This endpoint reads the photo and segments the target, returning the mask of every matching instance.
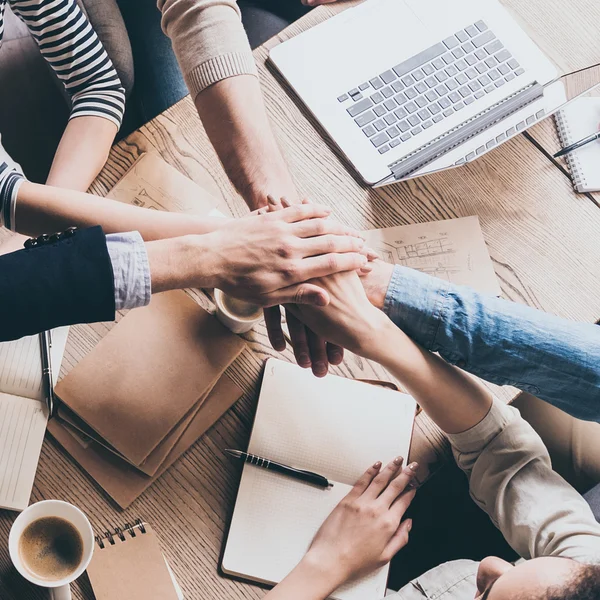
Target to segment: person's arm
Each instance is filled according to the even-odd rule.
[[[171,40],[185,79],[204,126],[230,179],[252,210],[266,204],[268,194],[295,200],[297,195],[294,184],[271,129],[266,113],[253,57],[235,0],[159,0],[158,5],[163,13],[163,28]]]
[[[459,465],[469,477],[471,495],[499,528],[509,543],[524,558],[551,555],[585,559],[600,558],[600,527],[587,504],[575,490],[553,471],[547,451],[539,437],[514,409],[503,405],[475,379],[419,346],[370,303],[355,273],[327,278],[318,282],[328,291],[331,301],[327,307],[320,309],[297,307],[304,321],[322,336],[382,365],[402,382],[404,386],[442,430],[447,433]]]
[[[458,286],[405,267],[389,265],[378,261],[363,281],[370,299],[389,316],[394,323],[425,349],[439,353],[445,360],[488,381],[501,385],[511,385],[533,394],[578,418],[600,422],[600,333],[600,327],[590,323],[577,323],[522,305],[479,293],[465,286]]]
[[[42,54],[64,86],[72,101],[71,115],[55,156],[48,179],[48,184],[85,191],[105,164],[112,143],[122,120],[125,106],[125,94],[117,73],[100,40],[75,0],[51,3],[41,0],[25,5],[11,0],[11,8],[27,25]]]

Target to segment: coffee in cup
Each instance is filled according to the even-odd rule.
[[[25,527],[18,543],[18,552],[23,565],[33,576],[41,580],[50,581],[59,581],[69,577],[77,570],[83,560],[83,540],[76,527],[66,519],[54,516],[40,517]]]

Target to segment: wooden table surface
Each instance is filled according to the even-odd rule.
[[[300,192],[331,207],[336,218],[361,230],[478,214],[504,297],[575,320],[594,322],[600,320],[600,246],[597,242],[600,227],[600,206],[591,195],[575,195],[567,174],[546,156],[555,140],[551,120],[501,146],[469,166],[376,190],[361,185],[331,144],[323,139],[314,125],[265,66],[268,47],[299,32],[356,2],[346,2],[317,9],[256,52],[267,107],[278,139]],[[242,399],[165,474],[125,512],[116,508],[49,437],[44,444],[31,501],[54,498],[70,501],[84,509],[98,532],[141,516],[157,529],[164,551],[188,600],[260,598],[265,594],[260,588],[219,577],[217,566],[223,535],[233,504],[240,471],[220,453],[223,447],[243,447],[247,441],[257,396],[257,386],[264,358],[276,355],[270,348],[263,326],[248,337],[248,347],[229,372],[246,390]],[[193,104],[188,97],[114,147],[106,167],[91,190],[104,196],[143,151],[155,151],[194,181],[219,191],[234,216],[242,215],[247,209],[228,181],[196,115]],[[557,0],[504,0],[506,4],[563,72],[589,65],[600,60],[600,7],[596,0],[571,0],[568,19],[564,19],[564,2]],[[24,582],[11,567],[7,547],[8,533],[16,514],[4,511],[0,513],[0,599],[7,600],[46,599],[47,593]],[[112,323],[72,327],[62,370],[63,377],[108,332]],[[419,416],[416,433],[417,455],[427,451],[435,462],[448,455],[443,437],[424,414]],[[390,378],[381,367],[350,355],[334,373],[357,378]],[[73,585],[74,598],[93,599],[86,576]],[[209,298],[198,293],[199,302],[211,309]],[[515,390],[500,390],[503,399],[510,400]],[[289,349],[283,356],[292,361]]]

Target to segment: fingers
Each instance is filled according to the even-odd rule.
[[[261,297],[264,299],[263,306],[270,306],[284,304],[296,304],[311,305],[323,307],[328,305],[330,301],[329,295],[323,288],[311,283],[296,284],[271,292]]]
[[[363,473],[346,497],[349,500],[355,499],[361,496],[369,486],[374,478],[380,471],[382,463],[378,461]]]
[[[357,230],[330,219],[312,219],[295,223],[292,227],[292,231],[297,237],[304,238],[309,238],[331,234],[341,236],[350,236],[362,239],[363,235]]]
[[[292,314],[290,310],[286,309],[286,313],[287,323],[295,358],[299,366],[303,368],[311,368],[311,363],[305,325]]]
[[[270,214],[270,218],[283,220],[289,223],[294,223],[308,219],[312,219],[325,218],[329,216],[331,212],[329,208],[321,205],[313,204],[297,204],[292,206],[278,210]]]
[[[343,360],[344,354],[344,349],[341,347],[331,343],[327,343],[327,356],[330,364],[335,366],[340,364]]]
[[[398,473],[402,467],[403,461],[403,457],[396,457],[393,461],[388,464],[374,479],[367,490],[365,492],[365,497],[371,499],[378,498],[392,480]]]
[[[406,491],[408,484],[414,479],[418,465],[414,462],[399,471],[396,471],[396,475],[390,481],[387,486],[382,492],[379,499],[388,507],[394,503],[402,493]]]
[[[316,335],[313,331],[306,327],[305,328],[313,374],[317,377],[323,377],[327,374],[329,365],[327,355],[326,344],[325,340]]]
[[[328,254],[320,256],[305,258],[301,260],[295,281],[306,281],[315,278],[324,277],[335,273],[358,270],[363,268],[367,263],[366,257],[354,252],[349,252],[342,254]]]
[[[384,554],[385,558],[391,560],[402,548],[406,546],[409,540],[409,534],[412,528],[412,519],[407,519],[399,525],[397,530],[390,540],[383,554]]]
[[[306,239],[301,242],[301,250],[304,257],[319,256],[324,254],[337,253],[345,253],[349,252],[362,253],[364,245],[364,240],[346,235],[333,235],[330,234]]]
[[[279,306],[272,306],[274,307],[267,308],[263,311],[269,339],[272,346],[276,351],[280,352],[284,351],[286,347],[286,343],[281,324],[281,312]]]

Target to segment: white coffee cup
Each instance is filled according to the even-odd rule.
[[[263,312],[260,306],[231,297],[219,289],[215,289],[214,294],[216,309],[216,315],[223,325],[224,325],[234,333],[244,333],[249,331],[259,322],[263,319]]]
[[[92,558],[94,547],[94,535],[90,522],[82,511],[69,503],[57,500],[46,500],[31,505],[20,514],[14,522],[9,535],[9,551],[12,562],[19,573],[27,580],[36,585],[50,589],[51,599],[56,600],[71,600],[70,584],[84,573]],[[68,521],[78,532],[81,537],[83,548],[81,561],[77,568],[65,578],[57,580],[40,579],[26,567],[20,555],[19,548],[19,543],[25,529],[32,523],[40,519],[48,517],[57,517]]]

